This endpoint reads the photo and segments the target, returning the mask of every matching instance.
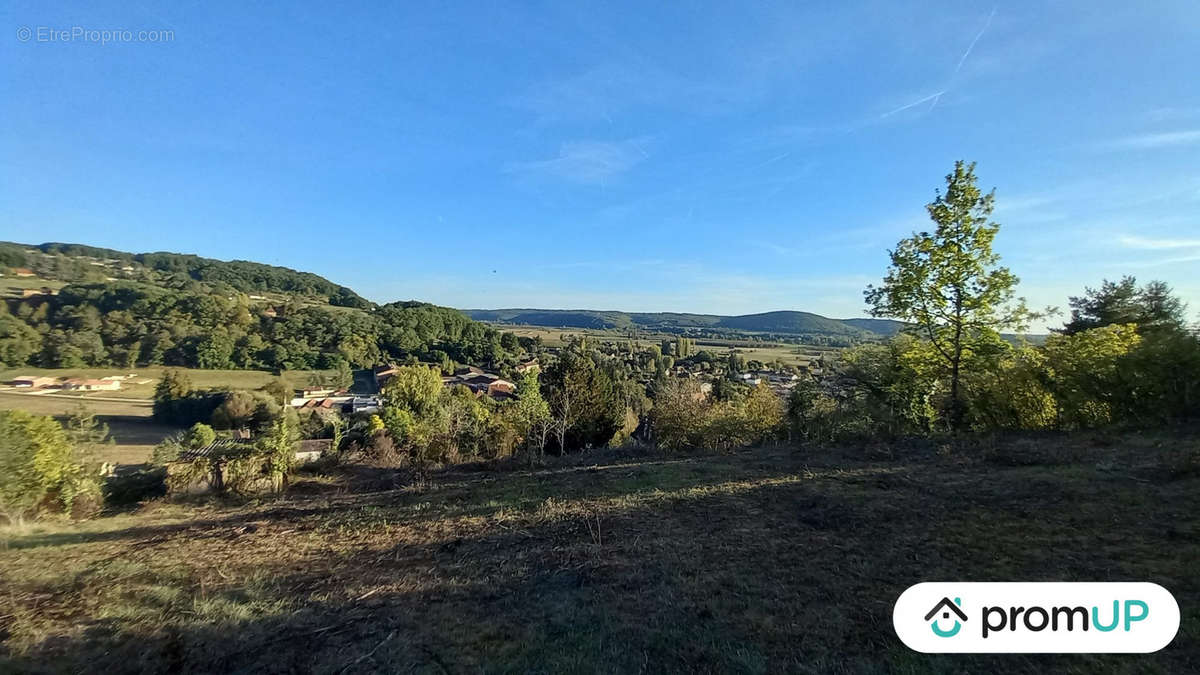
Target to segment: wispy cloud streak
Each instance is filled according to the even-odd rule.
[[[930,103],[927,113],[932,112],[937,106],[942,96],[950,90],[956,77],[961,70],[978,43],[990,26],[997,12],[997,6],[993,6],[982,27],[969,44],[958,61],[945,87],[935,93],[889,111],[881,115],[879,119],[885,119],[891,116],[928,102]]]
[[[915,107],[929,101],[934,101],[935,106],[937,100],[946,92],[943,90],[935,93],[894,109],[885,113],[880,116],[880,120]]]
[[[1135,236],[1121,236],[1118,241],[1123,245],[1130,248],[1153,250],[1163,250],[1187,248],[1195,248],[1200,249],[1200,239],[1161,239],[1147,238]]]
[[[977,43],[988,29],[997,11],[997,7],[994,5],[982,28],[971,42],[960,58],[954,70],[953,75],[957,75],[973,50]]]
[[[616,142],[600,141],[573,141],[561,143],[558,156],[549,159],[527,162],[516,162],[508,164],[505,168],[508,173],[549,175],[575,182],[588,184],[603,183],[609,178],[622,174],[649,157],[644,147],[648,140],[643,137]]]

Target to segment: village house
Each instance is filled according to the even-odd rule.
[[[372,378],[375,384],[375,391],[381,390],[388,380],[398,372],[399,368],[396,364],[376,365],[372,370]]]
[[[12,268],[12,274],[17,277],[31,277],[36,276],[32,269],[26,268]]]
[[[298,389],[294,391],[295,398],[321,398],[330,396],[339,392],[336,388],[328,387],[310,387],[302,389]]]
[[[332,439],[309,439],[299,441],[296,445],[296,462],[302,465],[316,461],[332,449]]]
[[[486,395],[493,398],[501,399],[515,396],[516,388],[515,384],[495,374],[485,372],[478,368],[468,367],[460,370],[458,374],[441,378],[445,387],[465,386],[477,396]]]
[[[57,378],[28,375],[24,375],[16,377],[9,381],[8,385],[19,388],[27,388],[38,389],[52,386],[57,384]]]
[[[376,396],[361,397],[355,396],[348,402],[349,412],[353,414],[364,413],[371,414],[378,413],[381,408],[380,400]]]
[[[290,405],[298,410],[313,411],[322,414],[326,413],[343,412],[351,405],[355,397],[348,394],[329,396],[317,398],[296,397],[291,400]]]
[[[70,390],[89,391],[117,391],[121,389],[121,381],[110,379],[92,379],[73,378],[65,380],[61,384],[61,388]]]

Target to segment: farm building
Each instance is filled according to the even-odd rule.
[[[84,391],[117,391],[121,389],[121,381],[113,379],[91,379],[73,378],[61,382],[61,388],[66,389]]]
[[[458,375],[442,377],[443,386],[452,387],[460,385],[465,386],[477,395],[486,395],[496,398],[504,398],[515,394],[516,385],[510,381],[502,379],[497,375],[484,372],[476,367],[462,370]]]
[[[24,375],[16,377],[9,381],[10,386],[21,388],[30,388],[37,389],[51,386],[57,383],[56,378],[30,375]]]

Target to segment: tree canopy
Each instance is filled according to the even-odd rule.
[[[890,254],[891,264],[881,286],[868,288],[864,294],[873,316],[895,318],[912,324],[912,329],[927,339],[950,374],[951,425],[960,428],[965,414],[960,384],[963,365],[974,355],[1001,347],[999,330],[1007,328],[1022,329],[1030,316],[1022,300],[1014,301],[1014,291],[1019,279],[999,263],[999,257],[991,248],[1000,225],[989,220],[994,207],[994,191],[985,194],[976,186],[975,164],[958,161],[946,180],[946,192],[937,191],[935,200],[925,207],[936,227],[932,232],[921,232],[901,241]]]

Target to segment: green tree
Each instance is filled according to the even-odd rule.
[[[6,303],[0,302],[0,367],[11,367],[25,365],[34,354],[38,352],[41,346],[41,336],[36,330],[8,313]]]
[[[286,488],[289,474],[295,462],[295,448],[299,437],[295,424],[289,416],[283,415],[274,421],[267,432],[255,445],[256,454],[263,459],[262,472],[272,479],[275,490]]]
[[[1104,279],[1099,289],[1085,288],[1085,295],[1070,298],[1071,316],[1061,332],[1069,335],[1090,329],[1113,325],[1132,324],[1137,326],[1140,332],[1168,329],[1182,330],[1185,326],[1186,305],[1174,295],[1166,282],[1154,281],[1139,289],[1133,276],[1126,276],[1116,283]]]
[[[518,383],[517,391],[516,416],[519,431],[525,439],[525,447],[530,452],[530,462],[534,461],[543,454],[547,438],[551,428],[551,415],[549,405],[541,393],[537,370],[533,369],[526,372]]]
[[[895,250],[890,252],[891,264],[880,287],[869,286],[864,295],[873,316],[894,318],[910,323],[913,329],[929,341],[950,379],[950,427],[961,430],[966,412],[961,387],[962,371],[974,355],[1004,347],[997,331],[1008,328],[1022,331],[1031,316],[1022,299],[1013,300],[1018,278],[1001,265],[991,246],[1000,226],[989,219],[994,207],[994,191],[984,194],[976,185],[975,164],[958,161],[946,180],[946,193],[937,192],[935,200],[925,207],[936,226],[933,232],[921,232],[899,242]]]
[[[276,377],[261,388],[261,391],[266,392],[274,401],[280,405],[286,405],[290,401],[293,391],[286,381],[283,377]]]
[[[341,389],[348,389],[353,383],[353,372],[349,364],[345,359],[338,359],[335,365],[333,379],[335,386]]]
[[[182,401],[187,400],[192,392],[191,381],[185,371],[174,369],[167,369],[163,374],[155,389],[153,408],[154,419],[161,421],[174,421],[179,413]]]
[[[775,438],[781,429],[784,417],[784,411],[783,404],[779,396],[764,381],[757,385],[746,399],[743,407],[750,443],[761,443]]]
[[[696,448],[702,445],[712,405],[701,389],[698,381],[691,379],[672,378],[663,382],[657,393],[654,407],[650,414],[651,430],[655,444],[662,449],[675,451]]]
[[[216,433],[211,426],[197,421],[186,433],[186,437],[185,441],[187,446],[193,449],[201,448],[212,444],[216,439]]]
[[[64,510],[70,510],[77,497],[89,492],[99,493],[96,478],[89,475],[86,468],[76,455],[68,435],[54,418],[33,415],[24,411],[0,411],[0,511],[11,524],[21,526],[25,518],[36,513],[37,508],[53,493]]]
[[[1114,324],[1069,335],[1050,335],[1044,348],[1048,382],[1058,404],[1058,426],[1065,428],[1084,428],[1102,426],[1121,421],[1116,415],[1132,383],[1127,380],[1127,374],[1121,367],[1123,360],[1142,343],[1143,338],[1138,333],[1134,324]]]
[[[64,430],[75,451],[77,458],[82,462],[89,462],[96,454],[100,446],[112,445],[112,440],[109,436],[109,426],[99,421],[96,415],[81,401],[69,415],[64,425]]]
[[[418,416],[429,415],[438,404],[439,398],[444,388],[440,375],[437,370],[423,366],[407,366],[399,368],[388,382],[381,395],[385,406],[398,408],[407,410]]]

